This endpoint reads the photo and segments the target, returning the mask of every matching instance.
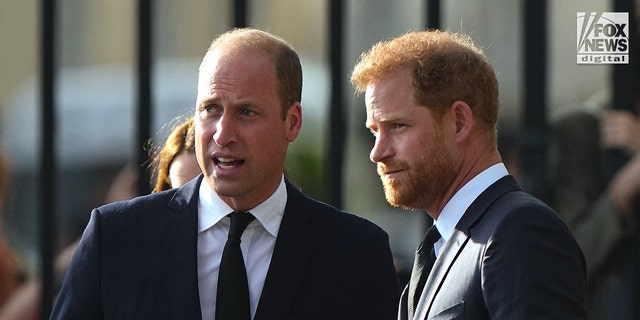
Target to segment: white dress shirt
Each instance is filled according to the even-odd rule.
[[[441,250],[446,242],[451,237],[455,227],[473,201],[485,190],[495,182],[509,173],[503,163],[498,163],[486,169],[472,179],[467,183],[450,199],[441,212],[435,224],[442,237],[439,241],[434,244],[434,250],[437,258]]]
[[[198,275],[198,282],[202,319],[214,319],[216,302],[218,276],[221,258],[228,234],[230,220],[226,215],[234,211],[214,192],[207,182],[203,179],[199,191],[197,259]],[[257,218],[247,226],[241,238],[241,247],[246,267],[249,289],[251,315],[252,319],[255,314],[272,256],[278,232],[282,219],[287,199],[286,187],[283,176],[280,184],[276,190],[267,200],[248,211]]]

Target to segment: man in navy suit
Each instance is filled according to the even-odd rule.
[[[375,45],[363,55],[353,71],[351,79],[358,92],[365,92],[367,119],[366,124],[376,139],[370,155],[382,180],[387,200],[393,205],[426,211],[435,221],[435,230],[431,228],[417,252],[410,282],[402,295],[398,319],[586,319],[585,300],[586,277],[584,256],[566,225],[552,209],[534,197],[522,191],[503,164],[496,143],[498,111],[498,83],[492,66],[479,48],[467,36],[438,31],[409,32],[408,34]]]
[[[93,210],[90,220],[65,278],[51,317],[57,319],[215,319],[220,263],[230,224],[228,214],[232,212],[248,212],[255,217],[242,233],[240,245],[246,269],[250,318],[256,319],[395,319],[400,290],[386,233],[371,222],[306,197],[283,177],[287,146],[296,139],[301,129],[302,119],[301,99],[302,71],[297,53],[282,39],[256,29],[236,29],[222,35],[213,41],[200,66],[194,123],[197,159],[203,174],[182,187],[104,206]]]

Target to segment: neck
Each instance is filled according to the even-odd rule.
[[[454,195],[466,184],[479,174],[488,168],[503,161],[496,147],[495,146],[490,149],[475,153],[477,157],[465,157],[465,161],[461,165],[456,178],[447,190],[442,196],[439,201],[434,201],[433,205],[426,208],[425,209],[434,220],[437,220],[442,210]]]

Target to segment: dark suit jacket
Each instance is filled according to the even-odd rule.
[[[197,225],[198,187],[202,180],[202,176],[180,188],[153,194],[128,201],[113,203],[93,210],[90,220],[66,276],[50,319],[201,319],[201,310],[199,300],[197,272]],[[392,319],[396,317],[400,290],[386,233],[371,222],[308,198],[287,182],[288,200],[264,286],[255,319]]]
[[[521,190],[512,176],[506,176],[493,184],[472,203],[457,225],[454,232],[443,248],[433,268],[415,312],[415,319],[586,319],[585,302],[586,279],[585,262],[581,251],[566,225],[554,211],[537,199]],[[403,295],[399,318],[406,319],[406,289]]]

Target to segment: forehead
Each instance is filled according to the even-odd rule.
[[[268,76],[268,81],[275,77],[275,67],[271,59],[266,53],[255,51],[237,51],[220,49],[216,49],[206,55],[201,66],[199,76],[199,81],[206,81],[216,77],[233,78],[253,77],[262,76],[260,77]]]
[[[249,90],[256,94],[267,93],[264,91],[268,91],[275,94],[277,86],[277,79],[275,71],[275,67],[269,56],[264,53],[247,51],[228,51],[216,49],[208,54],[203,62],[198,79],[198,98],[204,98],[218,91],[222,92],[225,91]]]
[[[386,77],[380,81],[372,82],[367,86],[365,99],[367,116],[365,125],[370,128],[399,122],[416,125],[419,123],[428,124],[433,122],[435,118],[431,109],[417,102],[415,98],[412,84],[410,74],[399,74],[392,77]]]
[[[368,114],[373,113],[377,113],[383,111],[391,111],[402,105],[414,104],[413,91],[411,84],[411,79],[409,73],[405,72],[395,72],[374,82],[368,84],[365,91],[365,102]]]

